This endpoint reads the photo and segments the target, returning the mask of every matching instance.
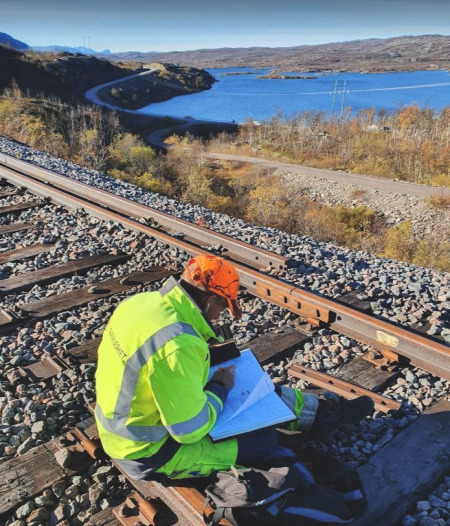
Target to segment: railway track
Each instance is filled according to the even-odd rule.
[[[268,267],[281,271],[289,264],[286,258],[176,218],[166,213],[135,203],[82,183],[65,178],[15,159],[0,155],[1,176],[16,185],[25,186],[37,194],[72,207],[80,206],[96,217],[107,220],[119,221],[126,227],[148,234],[176,249],[195,255],[205,251],[199,247],[219,245],[225,250],[225,255],[236,263],[243,285],[248,292],[293,312],[315,327],[328,323],[336,331],[373,346],[392,350],[409,359],[412,364],[450,380],[450,351],[448,346],[416,332],[377,318],[355,308],[307,291],[283,282],[259,271]],[[152,229],[142,225],[139,220],[147,221],[157,227]],[[77,196],[84,196],[83,201]]]
[[[49,384],[70,376],[71,367],[87,367],[95,361],[95,354],[105,317],[117,301],[118,296],[154,287],[171,272],[178,270],[185,254],[194,255],[213,248],[233,260],[238,268],[246,293],[284,309],[295,321],[295,326],[261,336],[250,344],[260,360],[273,374],[279,360],[292,358],[294,352],[307,343],[311,345],[323,335],[339,334],[383,352],[356,359],[339,367],[338,376],[321,375],[302,364],[292,365],[288,371],[291,378],[340,391],[351,397],[366,391],[381,390],[396,378],[395,364],[399,361],[412,370],[416,366],[445,380],[450,378],[449,347],[444,342],[371,315],[364,304],[355,307],[355,295],[337,301],[302,289],[289,282],[289,259],[139,204],[5,156],[0,155],[0,175],[6,184],[0,190],[0,198],[18,200],[4,207],[7,220],[0,228],[5,236],[16,236],[16,248],[0,253],[0,264],[37,258],[48,250],[50,244],[36,243],[21,246],[20,236],[33,228],[54,230],[54,225],[38,226],[35,219],[39,209],[52,208],[45,199],[72,209],[80,209],[110,225],[119,224],[135,233],[134,249],[76,259],[0,280],[0,297],[6,297],[9,306],[14,298],[19,298],[18,309],[4,308],[0,315],[0,331],[9,343],[26,335],[22,332],[90,304],[100,308],[103,301],[112,301],[83,345],[66,344],[56,356],[45,352],[29,365],[8,368],[4,374],[11,386]],[[73,464],[64,465],[62,456],[69,455],[71,447],[56,441],[37,446],[43,449],[37,456],[34,449],[6,462],[0,475],[5,493],[0,498],[0,512],[5,517],[21,508],[24,502],[41,495],[60,480],[74,479]],[[200,494],[194,489],[186,487],[167,487],[154,483],[123,482],[123,497],[128,496],[131,485],[151,502],[151,506],[142,505],[149,521],[158,522],[155,514],[165,510],[165,522],[193,524],[200,523]],[[410,440],[427,448],[432,458],[440,458],[448,425],[442,416],[448,409],[444,400],[437,410],[420,417],[434,422],[439,429],[425,436],[417,422],[407,427],[411,434]],[[403,505],[394,509],[385,506],[384,518],[399,519],[419,492],[427,491],[448,466],[448,458],[432,468],[418,464],[424,475],[415,478],[415,489],[411,495],[410,487],[397,487],[397,501],[403,499]],[[49,457],[61,461],[52,463],[56,479],[43,485],[40,470],[35,486],[24,495],[17,490],[24,475],[7,479],[11,469],[32,473],[34,469],[26,462]],[[148,240],[170,249],[165,255],[165,265],[129,272],[128,263]],[[125,523],[127,513],[134,522],[141,496],[134,496],[117,512],[120,518],[113,518],[106,508],[89,519],[89,524]],[[61,293],[55,288],[37,298],[32,296],[35,289],[57,286],[60,280],[87,273],[92,282]],[[371,392],[380,411],[399,410],[401,404],[378,393]],[[118,276],[102,280],[95,280],[96,269],[104,264],[108,269],[121,268]],[[95,427],[84,417],[84,441],[95,438]],[[87,471],[101,462],[96,469],[106,473],[109,468],[105,460],[91,460]],[[365,476],[374,495],[390,484],[374,487],[369,472]],[[41,200],[27,194],[23,202],[14,188],[26,188]],[[400,433],[391,441],[400,440],[399,450],[409,440]],[[380,521],[380,511],[370,510],[372,521]],[[73,515],[63,507],[59,512],[62,518]],[[374,454],[360,470],[364,470],[378,454]],[[372,369],[371,362],[387,370]],[[386,473],[387,479],[395,477],[395,471]],[[92,401],[87,395],[83,401],[87,405]],[[388,524],[388,522],[366,522],[365,524]],[[58,518],[53,511],[49,522]],[[167,269],[167,263],[173,263],[172,271]],[[379,457],[374,466],[383,464]],[[94,475],[101,481],[102,475]]]

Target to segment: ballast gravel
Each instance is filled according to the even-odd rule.
[[[212,229],[292,259],[290,269],[284,277],[301,287],[337,298],[353,291],[362,300],[367,300],[376,315],[411,326],[424,327],[430,335],[441,336],[450,344],[450,274],[374,256],[366,252],[357,252],[327,243],[320,243],[304,236],[291,235],[274,229],[252,225],[223,214],[219,214],[188,203],[182,203],[139,188],[133,185],[45,154],[34,149],[0,137],[0,151],[23,160],[85,183],[114,193],[189,221],[196,222],[201,218]]]
[[[44,525],[53,526],[65,524],[69,525],[79,525],[87,523],[94,515],[111,506],[117,506],[125,499],[130,490],[129,484],[123,475],[105,461],[97,460],[82,473],[57,481],[50,487],[18,508],[6,522],[5,526],[33,526]],[[67,452],[69,458],[71,453]]]
[[[450,523],[450,472],[440,484],[436,487],[434,491],[427,495],[427,498],[416,503],[416,509],[404,517],[402,522],[402,526],[448,526]]]
[[[0,137],[0,151],[194,222],[202,216],[210,228],[290,258],[289,269],[280,276],[299,286],[334,297],[341,297],[350,292],[367,302],[377,316],[420,328],[450,343],[450,275],[390,260],[266,228],[259,227],[185,203],[178,202],[55,158]],[[122,295],[92,301],[86,306],[61,312],[56,316],[13,331],[10,335],[0,337],[0,462],[19,455],[61,434],[87,415],[85,406],[95,399],[94,364],[83,364],[64,371],[45,383],[29,384],[19,378],[18,368],[32,364],[46,357],[65,357],[68,350],[102,334],[107,320],[120,300],[139,291],[156,289],[161,285],[156,283],[149,286],[136,288]],[[157,265],[175,264],[180,270],[188,256],[170,249],[147,236],[128,231],[119,225],[91,218],[82,210],[69,211],[60,206],[48,203],[41,207],[2,217],[0,226],[20,222],[33,223],[33,228],[26,232],[4,235],[0,241],[0,253],[42,242],[49,250],[33,257],[0,265],[0,281],[24,273],[87,256],[116,252],[133,253],[129,261],[117,266],[105,266],[40,287],[0,298],[0,307],[20,315],[21,306],[59,293],[94,285],[100,281]],[[313,442],[315,446],[335,454],[356,468],[385,445],[428,407],[443,397],[450,397],[450,382],[435,377],[419,369],[409,367],[401,370],[397,380],[383,393],[403,403],[399,412],[389,416],[378,413],[357,425],[344,428]],[[322,328],[311,342],[296,350],[293,359],[317,370],[331,373],[369,348],[349,338]],[[13,517],[9,524],[42,523],[56,524],[60,520],[69,520],[76,512],[81,523],[88,521],[86,491],[71,497],[63,496],[66,488],[39,497]],[[229,323],[238,345],[243,346],[255,337],[289,324],[294,315],[258,298],[245,299],[243,319],[234,321],[225,316],[218,323]],[[289,362],[285,361],[265,367],[275,382],[307,389],[308,384],[286,375]],[[1,207],[36,199],[26,192],[22,195],[2,198]],[[114,484],[107,479],[101,482],[104,497],[100,506],[109,506],[108,496]],[[436,520],[429,513],[426,520]]]

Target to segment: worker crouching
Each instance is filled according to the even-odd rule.
[[[97,400],[95,415],[102,444],[106,452],[131,478],[151,480],[176,479],[207,476],[214,471],[229,469],[231,465],[252,466],[275,459],[295,457],[292,451],[278,445],[275,429],[270,429],[214,443],[208,435],[222,411],[229,391],[234,385],[235,368],[222,368],[208,380],[210,370],[209,339],[219,340],[210,323],[227,307],[237,320],[242,315],[237,299],[240,283],[238,273],[230,262],[214,255],[200,255],[189,261],[179,281],[171,276],[159,291],[141,293],[125,300],[116,309],[106,327],[99,350],[96,378]],[[358,421],[373,410],[371,398],[361,397],[350,402],[336,396],[321,401],[314,395],[283,387],[276,390],[299,418],[290,428],[316,431],[340,424]]]

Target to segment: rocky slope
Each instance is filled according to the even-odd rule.
[[[4,89],[10,87],[13,81],[24,91],[28,90],[32,93],[42,92],[48,95],[56,95],[65,100],[72,100],[80,98],[84,90],[98,84],[126,76],[132,74],[132,70],[120,67],[106,60],[79,54],[62,53],[57,55],[49,54],[45,55],[33,54],[26,54],[0,45],[0,92]]]

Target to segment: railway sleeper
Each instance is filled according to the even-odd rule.
[[[358,470],[367,494],[369,505],[367,513],[360,519],[354,522],[355,526],[366,526],[370,524],[382,524],[388,526],[395,526],[416,501],[432,489],[434,485],[450,468],[450,402],[443,400],[423,414],[417,421],[400,433]],[[160,499],[171,510],[168,517],[166,507],[162,508],[163,515],[168,524],[191,525],[202,525],[203,490],[208,482],[199,480],[168,483],[138,481],[128,480],[147,499]],[[85,431],[86,436],[96,437],[96,426],[91,424]]]
[[[164,483],[153,481],[134,480],[127,477],[111,458],[109,459],[116,468],[123,473],[126,478],[144,500],[151,503],[151,507],[155,509],[154,522],[155,526],[167,526],[176,524],[180,526],[199,526],[204,525],[203,518],[203,512],[205,496],[203,492],[208,483],[208,479],[198,479],[178,481],[169,481]],[[98,440],[98,431],[93,417],[83,422],[83,433],[92,440]],[[90,404],[89,408],[93,413],[95,404]],[[229,525],[228,521],[224,521],[219,524]],[[115,512],[116,517],[120,520],[120,516]],[[121,522],[126,526],[131,523]]]
[[[54,248],[54,243],[50,243],[44,244],[40,243],[36,243],[32,245],[19,248],[6,252],[0,253],[0,264],[4,264],[33,257],[39,254],[48,252]]]
[[[364,526],[368,524],[383,524],[394,526],[416,501],[421,498],[450,467],[450,418],[450,403],[442,400],[408,428],[403,431],[358,470],[368,495],[369,508],[363,518],[355,522],[355,526]],[[85,444],[95,440],[99,436],[92,417],[81,423],[72,431],[62,438],[54,439],[48,444],[35,448],[24,455],[6,462],[0,466],[0,517],[6,517],[19,507],[24,500],[29,500],[59,480],[73,475],[74,469],[81,470],[81,463],[66,451],[79,452],[83,457],[84,467],[101,453],[96,447],[89,454],[83,452]],[[129,518],[137,519],[142,510],[138,503],[144,498],[143,506],[151,513],[144,523],[153,526],[161,524],[202,525],[203,491],[206,481],[198,481],[167,484],[129,480],[139,493],[130,495],[128,499],[115,510],[106,510],[91,519],[90,524],[130,525]],[[421,455],[415,454],[413,463],[410,456],[419,450]],[[111,515],[114,511],[116,519]]]
[[[290,327],[285,327],[281,330],[263,335],[238,348],[232,338],[228,338],[224,343],[210,346],[212,365],[237,357],[239,351],[250,346],[262,365],[288,357],[293,351],[308,341],[310,341],[310,337]],[[45,357],[41,360],[28,366],[11,369],[6,375],[11,384],[26,381],[32,383],[37,383],[48,380],[54,377],[66,368],[74,364],[93,363],[97,362],[97,351],[101,341],[101,336],[73,348],[59,352],[59,356]],[[229,328],[223,330],[224,335],[230,335]]]
[[[119,526],[123,523],[112,513],[110,508],[107,508],[91,517],[86,526]],[[135,523],[141,522],[140,520]]]
[[[163,515],[161,511],[161,503],[156,499],[144,499],[137,491],[133,491],[123,503],[113,508],[112,513],[123,526],[134,526],[138,523],[144,526],[156,526],[161,523],[163,519]]]
[[[236,263],[243,285],[250,292],[270,302],[281,306],[303,317],[313,326],[331,325],[334,330],[377,348],[381,345],[410,359],[412,364],[446,379],[450,378],[448,354],[448,346],[434,338],[426,337],[385,320],[367,314],[349,306],[280,281]],[[49,196],[56,201],[72,207],[81,207],[94,216],[108,220],[114,219],[128,228],[145,233],[178,250],[183,250],[192,255],[196,255],[202,251],[197,247],[141,224],[130,217],[141,217],[145,223],[144,208],[149,214],[149,208],[134,204],[108,193],[68,179],[4,155],[5,161],[9,167],[15,167],[15,172],[3,167],[4,179],[11,180],[16,184],[25,185],[38,195]],[[252,258],[262,258],[264,252],[243,242],[239,242],[240,248]],[[165,219],[175,226],[176,230],[188,234],[192,224],[185,224],[168,215]],[[230,257],[235,255],[235,241],[228,239],[227,245],[221,236],[221,244],[228,247]],[[97,203],[104,203],[106,198],[109,211],[93,203],[93,194]],[[88,188],[91,201],[82,200],[77,196],[85,194]],[[206,241],[202,235],[207,229],[197,226],[199,237]],[[121,211],[125,210],[127,217],[113,211]],[[281,267],[287,263],[284,257]],[[271,260],[277,257],[272,254]],[[53,186],[49,187],[49,181]]]
[[[36,447],[30,450],[25,454],[7,461],[0,465],[0,519],[6,519],[25,501],[29,501],[56,483],[71,476],[86,471],[93,462],[95,458],[83,447],[81,435],[77,442],[72,436],[78,432],[74,430],[69,438],[61,437],[52,440],[48,443]]]
[[[103,207],[108,208],[128,217],[138,218],[138,221],[171,237],[180,234],[198,246],[204,245],[213,246],[219,243],[223,246],[223,249],[232,253],[235,259],[245,264],[255,265],[261,268],[271,267],[281,270],[287,266],[287,258],[263,249],[259,249],[258,253],[248,250],[248,244],[220,233],[209,230],[204,222],[197,224],[175,217],[170,214],[130,200],[114,194],[68,178],[7,155],[3,155],[3,165],[4,180],[15,182],[23,179],[22,174],[26,174],[27,178],[24,184],[30,183],[30,178],[40,181],[38,186],[42,189],[42,183],[52,185],[55,189],[74,195],[82,195],[88,192],[90,201]],[[47,195],[47,189],[43,195]]]
[[[23,192],[18,188],[11,187],[3,189],[3,186],[1,186],[0,189],[0,198],[9,197],[17,195],[21,193]]]
[[[63,263],[30,272],[22,273],[0,282],[0,295],[4,295],[13,294],[17,292],[31,289],[36,285],[40,286],[45,285],[76,274],[82,274],[87,272],[94,268],[105,265],[118,265],[123,263],[130,259],[132,256],[121,252],[108,254],[89,256],[76,259]]]
[[[361,293],[355,290],[348,293],[344,295],[337,300],[338,302],[351,307],[363,313],[371,315],[372,311],[371,301],[367,299],[361,299],[357,296]],[[432,326],[430,322],[423,322],[415,323],[410,325],[410,329],[425,337],[425,338],[429,337],[428,331],[430,330]],[[443,343],[444,345],[446,344],[445,340],[442,335],[436,335],[432,337],[438,341]]]
[[[18,232],[35,228],[35,227],[41,223],[37,222],[35,223],[12,223],[8,225],[0,226],[0,236],[11,234]]]
[[[4,206],[6,207],[0,207],[0,216],[4,216],[10,214],[16,213],[20,213],[34,208],[38,208],[44,206],[46,203],[43,201],[32,201],[34,202],[17,203],[19,204]]]
[[[56,356],[47,356],[37,362],[25,367],[19,367],[11,370],[6,373],[6,377],[11,384],[14,385],[25,381],[29,383],[38,383],[47,381],[54,377],[65,369],[66,369],[67,365],[63,360]]]
[[[20,457],[9,460],[0,466],[0,519],[8,519],[25,501],[29,501],[57,483],[74,475],[86,472],[95,460],[107,459],[98,439],[89,437],[84,433],[83,429],[92,425],[92,417],[62,436],[52,440],[47,444],[36,447]],[[155,526],[163,523],[159,504],[153,499],[146,500],[137,491],[133,491],[121,504],[114,508],[109,508],[93,516],[89,521],[89,525],[134,526],[137,522],[143,526]]]
[[[388,397],[375,393],[369,389],[344,380],[340,378],[329,375],[295,363],[288,368],[289,375],[303,380],[336,393],[350,399],[356,398],[363,395],[370,396],[374,402],[376,410],[386,413],[392,410],[399,410],[401,406],[401,402],[395,401]],[[366,372],[370,368],[375,368],[367,362]]]
[[[354,290],[340,297],[339,301],[349,306],[353,307],[362,312],[370,314],[372,310],[370,301],[361,299],[357,296],[361,293],[355,290]]]
[[[392,526],[399,524],[403,516],[410,511],[417,501],[424,497],[450,469],[450,402],[442,400],[426,411],[413,423],[396,436],[383,448],[369,459],[358,471],[364,485],[368,501],[368,510],[362,518],[352,522],[353,526],[381,525]]]
[[[15,318],[12,313],[4,311],[0,315],[0,334],[6,334],[19,327],[56,314],[61,311],[70,309],[85,305],[94,300],[104,298],[127,291],[136,287],[159,281],[174,273],[162,267],[153,267],[149,270],[144,272],[139,271],[117,278],[112,278],[72,291],[57,295],[50,296],[46,298],[29,303],[20,306],[21,315]]]
[[[295,364],[288,370],[289,374],[330,390],[351,398],[365,394],[372,397],[379,411],[399,410],[400,404],[386,397],[376,394],[373,390],[380,389],[396,377],[396,373],[377,370],[373,365],[364,360],[356,360],[357,366],[352,365],[355,360],[349,364],[349,368],[341,367],[339,379]],[[279,331],[268,333],[253,340],[239,349],[232,340],[210,347],[212,364],[219,363],[237,356],[238,352],[244,348],[250,347],[262,365],[267,365],[288,357],[294,351],[310,340],[310,337],[291,327],[285,327]],[[66,351],[69,358],[47,357],[32,365],[11,370],[7,374],[8,380],[13,384],[25,380],[34,383],[49,380],[74,363],[89,363],[97,361],[97,350],[102,338],[97,338],[79,346]],[[355,384],[359,380],[364,387]]]

